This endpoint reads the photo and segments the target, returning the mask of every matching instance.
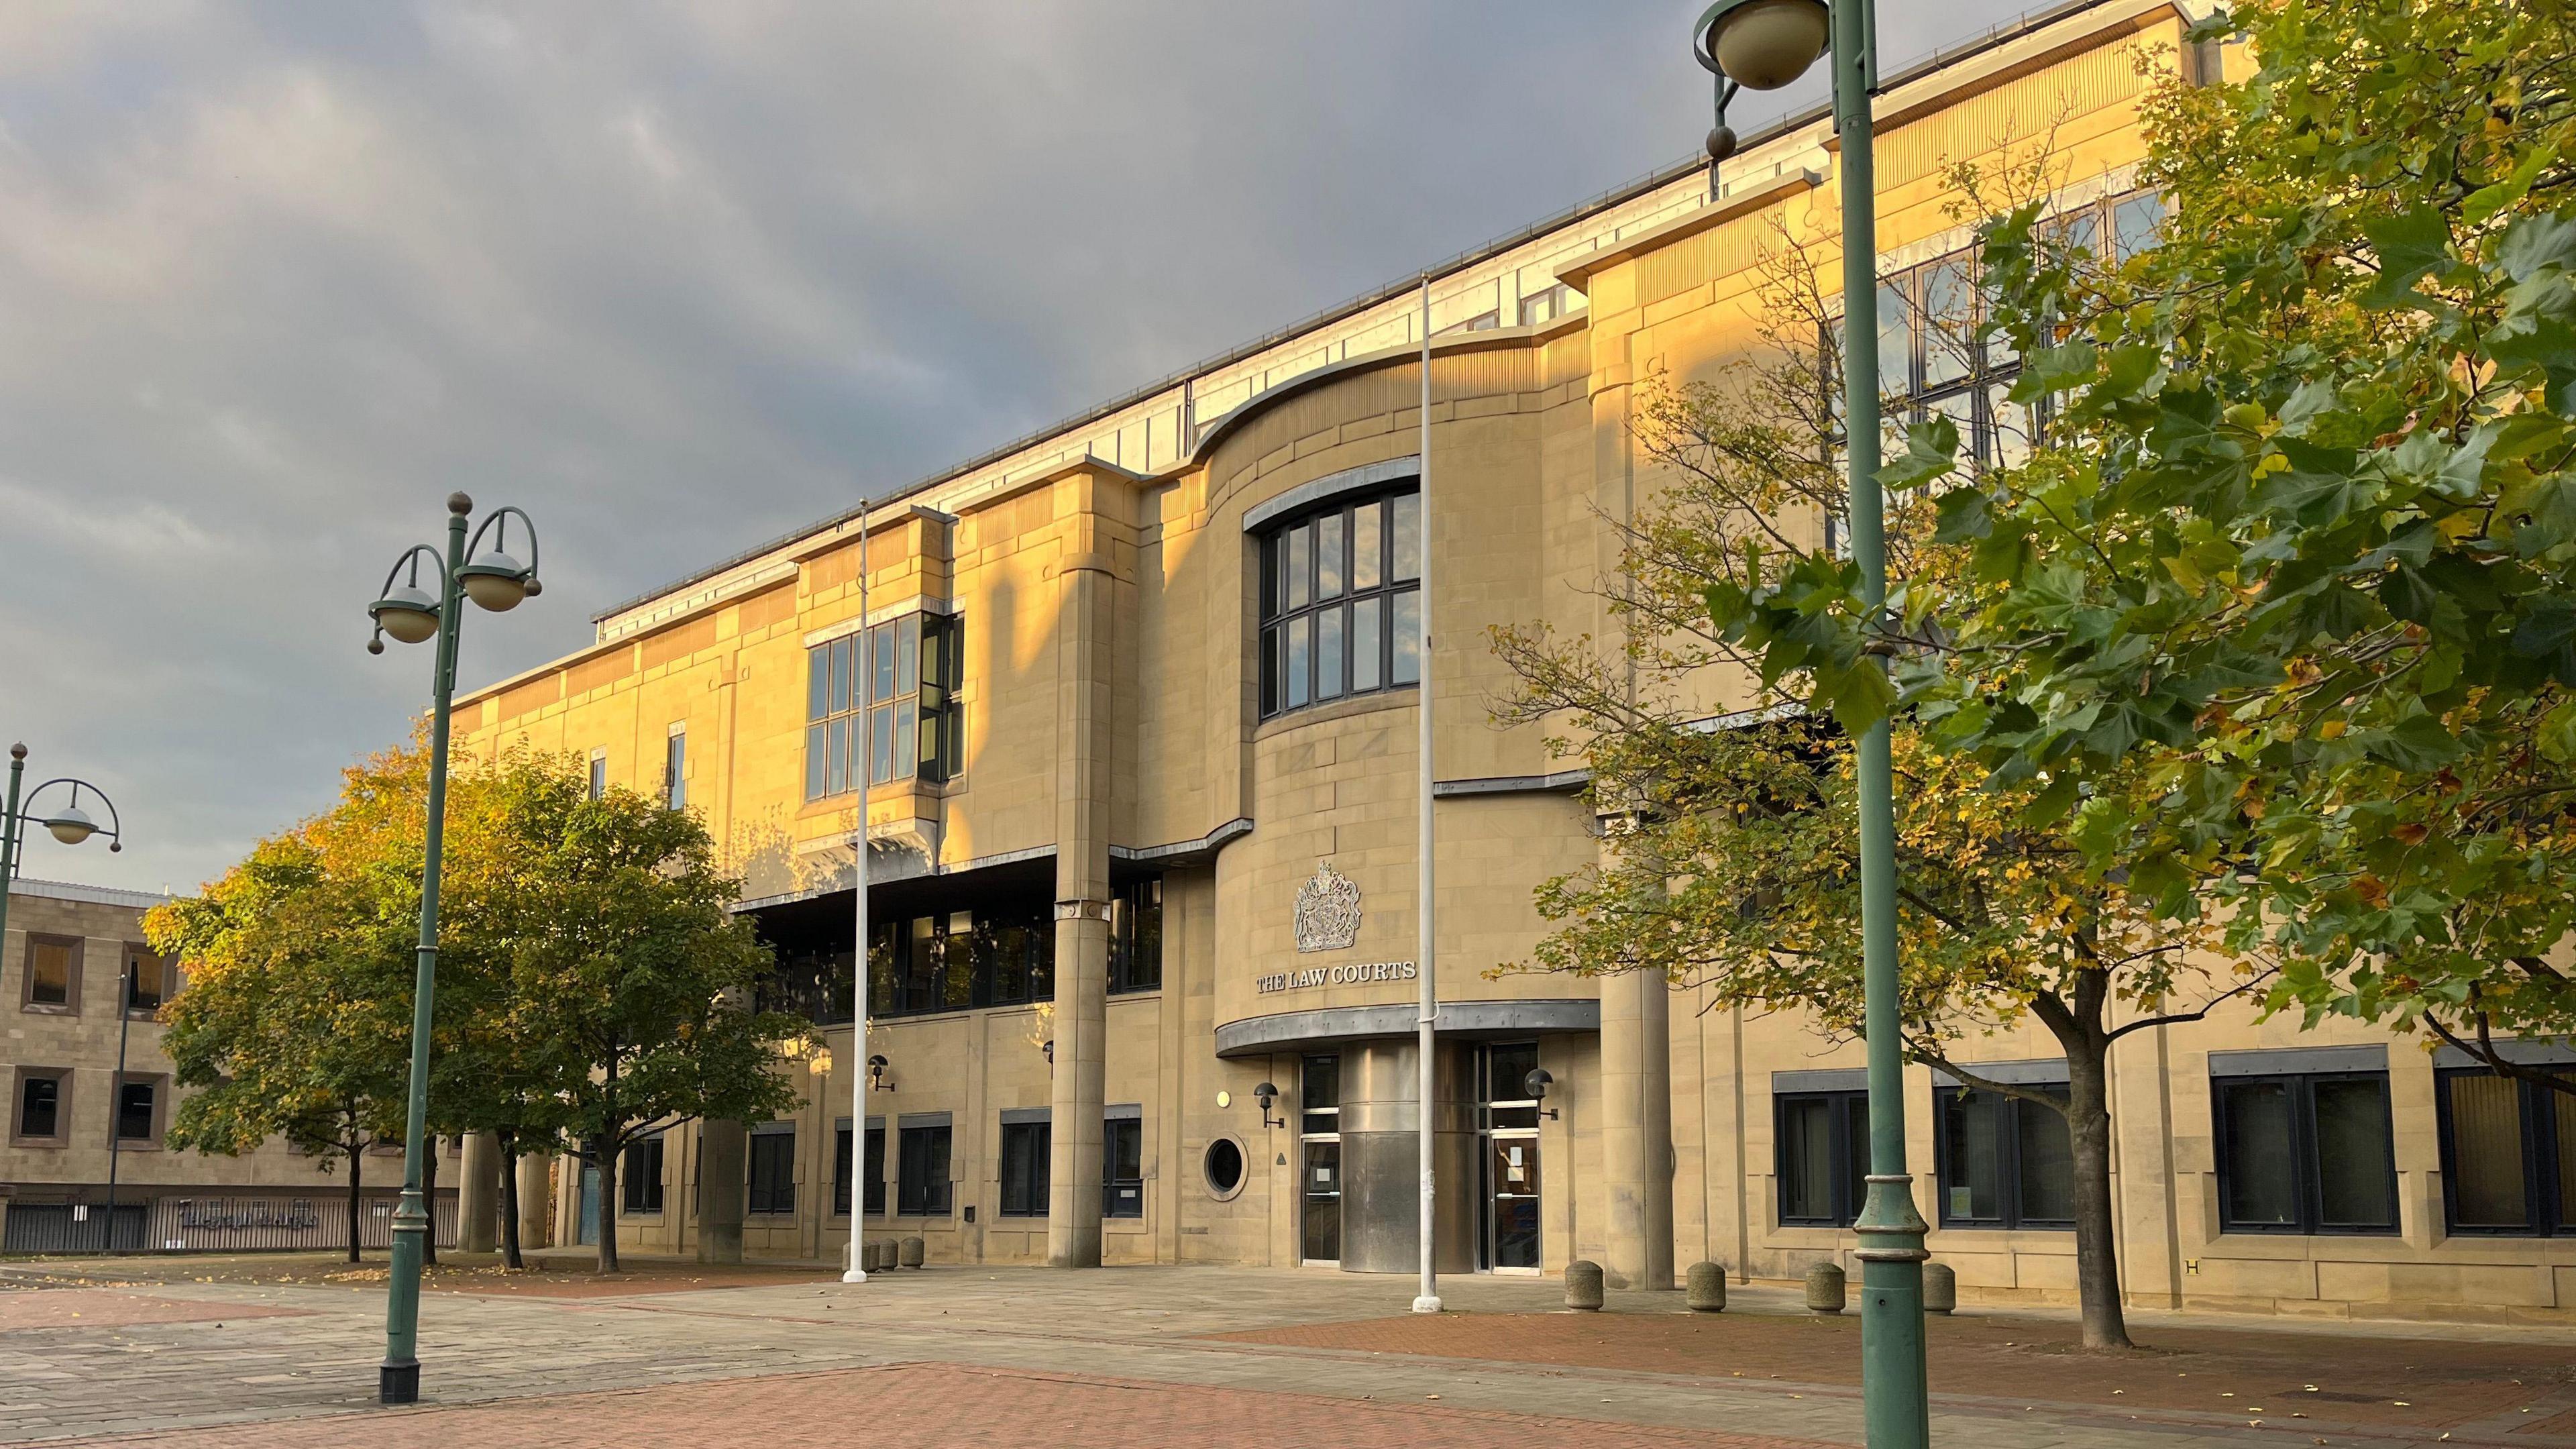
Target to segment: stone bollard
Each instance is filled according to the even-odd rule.
[[[1727,1275],[1724,1267],[1712,1262],[1702,1261],[1691,1265],[1687,1272],[1686,1299],[1688,1308],[1695,1312],[1721,1312],[1726,1306]]]
[[[919,1236],[905,1236],[899,1243],[899,1262],[901,1267],[918,1269],[924,1266],[926,1251],[925,1240]]]
[[[862,1243],[860,1250],[860,1267],[863,1272],[874,1273],[882,1270],[882,1244],[874,1240],[869,1240]]]
[[[1564,1273],[1566,1306],[1571,1309],[1597,1311],[1604,1306],[1604,1288],[1603,1271],[1598,1263],[1578,1259],[1568,1263]]]
[[[1809,1311],[1826,1314],[1839,1313],[1844,1308],[1846,1299],[1846,1274],[1842,1268],[1830,1261],[1814,1264],[1805,1275],[1805,1303]]]
[[[1930,1313],[1949,1314],[1955,1310],[1957,1303],[1957,1289],[1954,1269],[1946,1264],[1928,1261],[1923,1266],[1923,1298],[1925,1310]]]

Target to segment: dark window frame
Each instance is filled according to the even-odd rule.
[[[999,1217],[1044,1219],[1049,1214],[1051,1199],[1051,1125],[1049,1121],[1001,1122],[998,1150]]]
[[[1141,877],[1113,887],[1111,903],[1109,979],[1108,990],[1111,995],[1156,991],[1162,987],[1163,943],[1163,877]]]
[[[64,1146],[69,1144],[74,1083],[74,1069],[67,1067],[20,1066],[12,1078],[8,1110],[9,1139],[12,1145],[34,1147]],[[54,1086],[53,1100],[54,1130],[49,1134],[30,1134],[24,1131],[26,1105],[30,1084],[40,1081],[49,1082]]]
[[[1418,477],[1384,488],[1336,499],[1265,524],[1257,539],[1256,667],[1258,671],[1260,718],[1266,721],[1338,701],[1417,688],[1424,665],[1416,651],[1413,679],[1397,679],[1399,611],[1406,598],[1419,611],[1422,555],[1429,549],[1428,520],[1423,516]],[[1376,584],[1356,588],[1358,519],[1366,509],[1376,509],[1379,553]],[[1362,603],[1375,603],[1378,621],[1374,683],[1359,684],[1355,621]],[[1322,694],[1321,623],[1328,614],[1344,622],[1335,693]],[[1328,520],[1338,524],[1338,588],[1330,597],[1321,595],[1321,550],[1310,542]],[[1306,624],[1308,642],[1302,666],[1307,676],[1305,696],[1292,699],[1286,678],[1290,637],[1300,623]],[[1415,549],[1413,574],[1399,577],[1398,518],[1409,503],[1414,523]],[[1291,591],[1286,556],[1292,545],[1303,546],[1306,580],[1302,603]]]
[[[1936,1083],[1934,1096],[1935,1184],[1938,1227],[1977,1231],[2011,1230],[2073,1231],[2074,1217],[2056,1218],[2035,1216],[2025,1212],[2022,1113],[2040,1113],[2056,1119],[2059,1128],[2070,1133],[2070,1180],[2071,1176],[2071,1123],[2062,1115],[2041,1104],[2008,1094],[1986,1092],[1999,1100],[1997,1159],[2003,1198],[2001,1214],[1991,1219],[1952,1215],[1950,1197],[1951,1111],[1979,1088]],[[2067,1090],[2065,1082],[2032,1082],[2023,1084],[2035,1090]]]
[[[593,801],[603,799],[608,788],[606,756],[604,752],[594,752],[588,760],[587,797]]]
[[[77,936],[31,931],[25,935],[21,957],[21,1011],[38,1014],[80,1016],[85,980],[86,938]],[[37,950],[41,946],[66,948],[64,1000],[59,1002],[39,1001],[36,996],[36,970]]]
[[[666,1137],[662,1134],[656,1134],[629,1142],[622,1151],[620,1165],[620,1216],[645,1216],[662,1214],[665,1203]]]
[[[1144,1215],[1143,1181],[1143,1126],[1141,1117],[1123,1117],[1104,1120],[1102,1160],[1102,1211],[1105,1219],[1141,1219]],[[1121,1143],[1127,1146],[1126,1158],[1133,1170],[1122,1171]]]
[[[2220,1232],[2277,1236],[2392,1237],[2403,1235],[2404,1211],[2395,1159],[2394,1103],[2389,1074],[2383,1067],[2374,1069],[2232,1074],[2211,1077],[2211,1111]],[[2319,1084],[2374,1081],[2389,1112],[2387,1189],[2391,1220],[2389,1226],[2325,1224],[2323,1220],[2323,1187],[2316,1136],[2315,1089]],[[2261,1083],[2279,1083],[2287,1089],[2293,1139],[2289,1147],[2295,1209],[2292,1223],[2240,1222],[2232,1217],[2229,1164],[2232,1129],[2227,1108],[2227,1089]]]
[[[126,1072],[115,1076],[116,1090],[111,1102],[111,1129],[117,1141],[124,1150],[151,1149],[160,1146],[166,1132],[170,1103],[169,1076],[161,1073]],[[149,1092],[144,1133],[128,1134],[128,1095],[137,1087]]]
[[[747,1192],[746,1211],[749,1215],[768,1216],[792,1215],[796,1209],[795,1155],[797,1134],[793,1122],[784,1126],[751,1132],[746,1151]],[[768,1180],[764,1182],[764,1168],[768,1169]]]
[[[1856,1221],[1866,1198],[1867,1130],[1867,1093],[1865,1089],[1781,1091],[1773,1093],[1774,1211],[1778,1226],[1847,1229]],[[1831,1212],[1824,1216],[1791,1213],[1789,1196],[1791,1177],[1784,1169],[1789,1136],[1787,1119],[1792,1106],[1818,1100],[1826,1102],[1828,1137],[1828,1184]]]
[[[158,1009],[175,994],[176,985],[174,963],[161,957],[145,943],[125,942],[123,949],[125,969],[121,975],[119,991],[130,1019],[147,1021],[156,1019]],[[138,989],[144,978],[145,963],[149,964],[154,990],[152,1003],[148,1006],[138,1005]]]
[[[2576,1236],[2576,1201],[2562,1200],[2559,1113],[2576,1114],[2576,1100],[2546,1085],[2509,1077],[2517,1090],[2517,1120],[2523,1164],[2526,1225],[2464,1225],[2459,1222],[2457,1141],[2453,1113],[2452,1084],[2458,1079],[2502,1076],[2482,1066],[2436,1068],[2436,1120],[2446,1236],[2525,1238]],[[2576,1064],[2548,1064],[2541,1069],[2560,1075],[2576,1073]]]
[[[885,1129],[881,1124],[865,1127],[864,1155],[859,1166],[865,1177],[864,1215],[880,1217],[885,1215],[884,1152]],[[852,1167],[853,1128],[845,1123],[836,1127],[836,1153],[832,1217],[849,1217],[852,1201],[851,1171]]]
[[[954,1214],[954,1182],[953,1129],[951,1125],[898,1126],[898,1157],[895,1217],[948,1217]],[[916,1144],[922,1161],[916,1172]],[[928,1165],[934,1156],[938,1164],[935,1170]]]
[[[860,627],[807,649],[804,794],[807,803],[836,798],[878,786],[918,780],[940,785],[962,774],[962,615],[915,610]],[[857,779],[863,769],[874,771],[872,779]],[[862,764],[863,738],[869,750]]]
[[[671,730],[667,736],[662,789],[663,804],[666,809],[679,810],[686,808],[687,732],[683,727]]]

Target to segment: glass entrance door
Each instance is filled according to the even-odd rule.
[[[1340,1119],[1337,1056],[1321,1055],[1304,1058],[1301,1074],[1300,1161],[1301,1261],[1311,1264],[1338,1265],[1340,1255],[1341,1227]]]
[[[1496,1043],[1477,1049],[1477,1120],[1481,1139],[1480,1170],[1483,1204],[1479,1219],[1479,1267],[1498,1273],[1537,1273],[1540,1268],[1540,1178],[1537,1100],[1529,1095],[1528,1076],[1537,1066],[1536,1043]]]

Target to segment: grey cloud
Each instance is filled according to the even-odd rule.
[[[1686,155],[1706,126],[1707,84],[1683,49],[1695,3],[1002,3],[186,4],[16,3],[0,18],[0,538],[0,736],[28,739],[39,771],[95,778],[125,807],[133,842],[121,857],[38,844],[28,873],[185,889],[332,794],[339,765],[402,736],[427,682],[419,651],[363,655],[363,604],[400,548],[435,536],[448,490],[528,507],[544,530],[549,590],[539,605],[470,625],[465,675],[491,679],[586,643],[589,611]],[[1955,39],[2007,12],[1982,1],[1887,12],[1892,58]],[[1747,103],[1746,121],[1809,98]]]

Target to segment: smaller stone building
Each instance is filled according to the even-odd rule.
[[[5,1089],[6,1131],[0,1138],[0,1253],[209,1250],[345,1247],[347,1181],[341,1163],[302,1154],[275,1140],[237,1158],[171,1150],[164,1145],[174,1106],[173,1064],[162,1050],[161,1007],[185,988],[184,967],[152,953],[141,930],[142,917],[162,895],[23,878],[11,883],[5,938],[0,936],[0,1089]],[[364,1246],[385,1247],[402,1170],[400,1150],[384,1150],[365,1163],[360,1235]],[[453,1204],[440,1203],[441,1241],[452,1241]]]

